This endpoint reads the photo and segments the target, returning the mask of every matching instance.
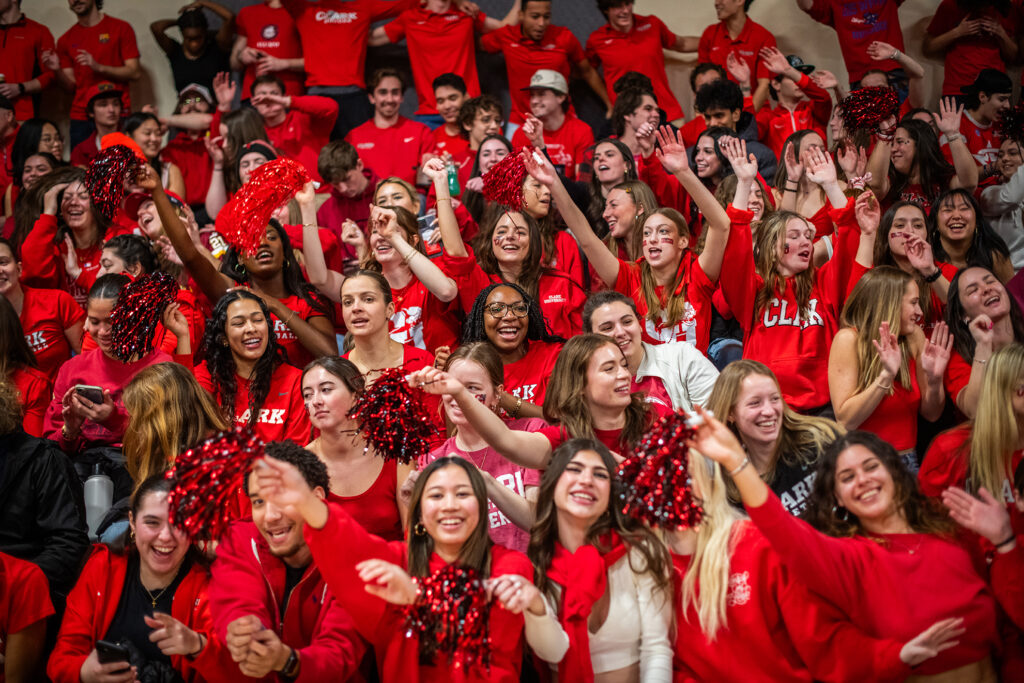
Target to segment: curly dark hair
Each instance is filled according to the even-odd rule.
[[[832,537],[850,537],[868,534],[854,514],[846,512],[845,519],[839,516],[840,507],[835,495],[837,462],[841,454],[850,447],[861,445],[877,456],[894,481],[894,502],[914,533],[937,534],[952,534],[954,527],[947,515],[935,499],[925,496],[919,489],[917,479],[905,466],[899,454],[893,446],[874,434],[859,430],[855,430],[838,437],[820,456],[816,474],[803,518],[819,531]]]
[[[321,488],[325,494],[329,492],[330,480],[326,465],[315,454],[291,441],[270,441],[265,444],[264,451],[267,456],[291,464],[297,468],[310,489]],[[244,480],[244,488],[247,495],[249,494],[249,478],[248,473]]]
[[[272,218],[268,225],[277,233],[281,241],[285,260],[282,270],[283,287],[289,296],[299,296],[318,312],[333,321],[334,309],[325,297],[305,279],[288,236],[280,222]],[[223,258],[220,271],[238,283],[249,284],[249,276],[240,262],[238,250],[232,247]]]
[[[994,271],[994,255],[998,253],[1008,260],[1010,256],[1008,247],[1002,237],[993,229],[984,216],[980,206],[971,192],[961,188],[955,188],[947,191],[938,196],[933,203],[928,218],[928,238],[933,250],[934,258],[938,261],[950,261],[949,257],[942,245],[941,237],[938,227],[938,214],[942,208],[952,205],[958,198],[962,198],[973,210],[975,221],[975,233],[965,256],[965,262],[970,265],[979,265]]]
[[[521,296],[528,306],[527,341],[539,341],[549,343],[564,343],[564,339],[551,333],[537,301],[533,298],[521,287],[514,283],[499,282],[491,284],[483,289],[476,298],[463,326],[461,344],[466,344],[474,342],[490,342],[486,334],[484,322],[485,308],[486,301],[491,292],[498,287],[507,287],[513,289]]]
[[[626,555],[633,573],[650,573],[664,600],[671,600],[671,560],[666,546],[641,522],[622,514],[618,503],[621,492],[621,481],[616,474],[618,467],[609,449],[599,441],[583,438],[572,438],[560,445],[555,451],[541,478],[536,507],[536,520],[532,528],[527,553],[534,567],[537,588],[557,603],[554,585],[547,575],[555,553],[555,544],[558,539],[558,523],[554,495],[558,481],[573,457],[582,450],[597,452],[611,476],[611,488],[608,507],[603,515],[587,530],[585,542],[596,546],[602,550],[601,537],[610,531],[616,531],[628,547],[639,552],[644,561],[642,566],[634,566],[632,557]]]
[[[236,364],[226,336],[227,312],[230,304],[244,299],[255,301],[267,322],[268,332],[267,347],[255,365],[250,378],[248,428],[254,428],[259,412],[268,395],[274,371],[285,362],[284,352],[278,344],[268,308],[261,298],[245,290],[236,290],[226,293],[216,304],[206,327],[201,347],[204,349],[207,367],[215,386],[215,395],[219,400],[222,411],[229,423],[234,423],[234,407],[237,390],[236,375]]]
[[[976,345],[975,340],[969,329],[969,318],[960,300],[959,293],[960,280],[963,273],[972,268],[978,268],[986,271],[998,279],[991,269],[980,266],[970,265],[958,271],[950,282],[947,297],[947,305],[945,311],[945,320],[953,337],[953,349],[967,362],[972,364]],[[1014,334],[1014,340],[1020,343],[1024,343],[1024,317],[1014,297],[1007,292],[1004,287],[1004,295],[1008,298],[1010,310],[1009,315]]]

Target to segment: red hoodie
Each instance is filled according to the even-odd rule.
[[[725,299],[744,331],[743,356],[770,366],[777,376],[786,402],[797,411],[819,408],[830,402],[827,377],[828,358],[832,340],[838,328],[838,321],[846,296],[856,282],[868,270],[854,262],[860,233],[853,210],[854,201],[851,197],[844,208],[830,210],[839,233],[833,258],[815,273],[809,299],[809,318],[801,321],[793,286],[788,281],[784,292],[776,292],[763,310],[755,310],[756,297],[765,282],[755,269],[750,228],[751,212],[727,207],[732,223],[724,261],[731,269],[720,281]]]
[[[491,642],[491,660],[489,670],[481,666],[452,668],[442,654],[430,665],[420,665],[418,639],[414,636],[407,637],[402,610],[366,592],[355,568],[361,561],[376,558],[407,568],[407,546],[401,542],[388,542],[368,533],[337,503],[328,503],[329,513],[326,525],[317,531],[306,525],[304,535],[316,561],[320,564],[325,580],[354,619],[357,630],[374,646],[382,681],[400,681],[410,683],[518,683],[522,658],[524,617],[509,612],[496,602],[492,605],[489,621],[489,634]],[[491,577],[514,573],[533,581],[533,568],[524,554],[495,545],[491,551]],[[432,572],[444,567],[444,561],[435,552],[429,564]],[[346,553],[338,554],[339,544],[344,544]]]
[[[813,595],[788,571],[763,535],[748,520],[735,524],[730,542],[729,582],[725,623],[719,628],[714,641],[709,641],[702,629],[694,605],[689,605],[685,615],[679,612],[681,604],[677,596],[674,677],[675,682],[708,681],[753,683],[757,682],[831,680],[900,680],[911,673],[898,657],[904,643],[891,639],[872,639],[851,624],[832,607]],[[678,590],[692,557],[673,555]],[[836,653],[857,653],[857,656],[836,656]]]
[[[79,683],[82,666],[97,642],[103,638],[115,616],[123,589],[128,565],[128,556],[113,554],[105,545],[96,545],[76,584],[68,596],[66,609],[55,646],[48,663],[47,673],[55,683]],[[233,661],[222,640],[214,636],[207,590],[209,573],[194,563],[188,574],[175,590],[172,606],[172,616],[192,630],[206,637],[207,645],[193,661],[179,655],[170,656],[172,665],[188,683],[248,680]]]
[[[266,127],[267,134],[272,145],[285,155],[301,163],[315,181],[322,182],[318,172],[318,159],[321,148],[326,145],[338,114],[338,105],[332,98],[308,95],[291,97],[291,107],[280,124]],[[330,189],[325,183],[319,191],[326,192]]]
[[[808,99],[800,101],[791,112],[780,104],[774,107],[764,106],[757,114],[758,139],[771,149],[778,159],[782,159],[785,140],[796,131],[805,130],[812,130],[820,135],[823,141],[828,139],[826,132],[832,109],[831,97],[828,92],[820,88],[805,73],[797,83]]]
[[[329,680],[344,681],[355,675],[366,647],[356,632],[351,618],[326,585],[316,564],[310,565],[289,596],[283,614],[282,605],[285,599],[286,566],[283,560],[271,554],[268,546],[253,522],[242,521],[232,524],[220,540],[213,566],[209,592],[214,631],[219,639],[225,637],[228,624],[240,617],[255,615],[264,627],[273,629],[282,641],[299,652],[301,666],[297,682],[316,683]]]

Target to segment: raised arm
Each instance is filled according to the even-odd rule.
[[[874,138],[875,145],[868,159],[867,172],[871,174],[871,179],[867,184],[877,197],[886,197],[890,189],[889,169],[891,161],[892,139],[896,132],[897,122],[894,114],[881,124],[879,134]]]
[[[574,236],[601,280],[606,283],[614,283],[617,279],[620,265],[619,260],[596,235],[583,214],[573,201],[550,161],[542,154],[530,154],[524,151],[521,154],[528,171],[533,178],[550,189],[554,203],[558,208],[568,228]]]
[[[803,177],[805,171],[804,166],[797,158],[795,147],[794,143],[788,142],[783,153],[783,159],[787,172],[785,187],[775,189],[781,195],[779,209],[796,212],[797,206],[797,195],[799,188],[799,182]]]
[[[389,242],[412,272],[423,284],[429,292],[444,302],[451,302],[458,294],[458,289],[454,280],[450,278],[430,259],[406,241],[403,232],[398,227],[395,212],[389,209],[374,206],[371,210],[370,221],[371,229],[377,232],[381,237]]]
[[[518,23],[518,18],[522,5],[522,0],[514,0],[509,10],[503,18],[499,19],[493,17],[485,16],[482,28],[483,33],[490,32],[508,25],[514,25]]]
[[[911,106],[915,108],[923,106],[924,98],[923,88],[924,84],[925,70],[923,66],[907,54],[899,50],[890,44],[879,41],[873,41],[866,50],[867,55],[873,60],[877,61],[890,60],[896,61],[904,70],[908,78],[908,99]]]
[[[958,106],[954,98],[942,98],[939,105],[939,115],[935,117],[935,122],[941,133],[946,136],[951,152],[956,175],[950,182],[950,188],[962,188],[972,192],[978,185],[979,173],[977,164],[966,143],[966,139],[960,132],[960,125],[964,109],[963,105]]]
[[[945,394],[943,378],[950,359],[953,339],[945,322],[939,322],[933,329],[931,338],[926,340],[923,331],[917,328],[912,339],[913,346],[919,349],[916,364],[919,385],[921,393],[921,401],[919,412],[926,420],[935,422],[941,416],[945,407]]]
[[[167,36],[166,31],[176,25],[176,19],[160,19],[151,23],[150,27],[151,33],[158,45],[165,54],[169,56],[175,49],[177,45],[176,41]]]
[[[436,196],[436,210],[443,248],[448,255],[457,258],[466,258],[469,253],[463,240],[454,211],[447,181],[447,172],[444,161],[436,157],[430,159],[423,164],[421,170],[425,175],[433,180]]]
[[[492,448],[511,462],[529,468],[542,470],[547,467],[552,451],[550,441],[541,434],[510,429],[497,415],[478,400],[459,382],[444,372],[431,368],[424,368],[411,374],[408,378],[409,385],[430,394],[452,396],[468,421]]]
[[[302,191],[296,195],[296,199],[299,204],[302,220],[303,242],[302,252],[304,257],[307,277],[311,284],[333,301],[340,303],[341,299],[340,290],[345,278],[343,274],[328,268],[325,259],[316,218],[316,201],[311,182],[307,187],[311,192]]]

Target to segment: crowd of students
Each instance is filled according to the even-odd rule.
[[[698,36],[679,35],[657,17],[636,14],[631,0],[596,0],[606,23],[586,38],[551,23],[552,0],[516,0],[502,18],[487,16],[470,0],[264,0],[235,13],[211,0],[198,0],[150,29],[170,64],[179,98],[172,114],[128,98],[141,69],[134,30],[94,0],[68,0],[77,22],[56,41],[18,0],[0,0],[0,553],[0,681],[534,681],[1011,681],[1024,679],[1024,314],[1024,119],[1008,69],[1022,60],[1024,6],[1013,0],[941,0],[925,31],[924,50],[944,63],[941,101],[924,101],[925,68],[906,54],[897,1],[798,0],[790,7],[835,30],[851,83],[779,49],[771,32],[748,15],[752,0],[715,0],[718,21]],[[704,513],[698,524],[669,531],[623,515],[618,467],[654,423],[677,410],[703,418],[689,442],[689,484]],[[232,426],[258,434],[266,450],[221,512],[234,520],[215,544],[198,544],[169,521],[167,472],[182,453]],[[453,563],[481,573],[488,591],[489,660],[455,664],[433,634],[413,634],[402,619],[427,577]],[[349,413],[360,396],[396,367],[432,420],[427,455],[407,465],[379,454]],[[213,222],[261,166],[284,157],[303,166],[312,180],[275,211],[252,254],[228,244]],[[152,350],[126,357],[115,348],[111,319],[128,284],[159,272],[177,282],[176,299],[162,310]],[[143,160],[113,218],[101,212],[85,170],[108,146],[129,144]],[[873,130],[849,128],[841,108],[850,91],[891,87],[900,108]],[[690,79],[696,110],[684,113],[665,73],[664,50],[698,54]],[[367,70],[367,47],[405,41],[409,63]],[[606,107],[607,120],[585,124],[569,94],[575,79]],[[476,50],[503,54],[508,82],[481,89]],[[74,93],[66,121],[39,118],[40,99],[57,87]],[[92,477],[108,477],[112,493],[100,510],[82,495]],[[488,198],[511,176],[522,201],[506,207]],[[399,114],[408,82],[416,89],[416,116]]]

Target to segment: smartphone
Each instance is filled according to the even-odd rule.
[[[101,664],[105,664],[115,662],[122,662],[129,663],[129,653],[127,648],[121,645],[102,640],[96,642],[97,659]]]
[[[99,386],[77,384],[75,387],[75,391],[78,395],[95,404],[101,404],[104,402],[103,389]]]

